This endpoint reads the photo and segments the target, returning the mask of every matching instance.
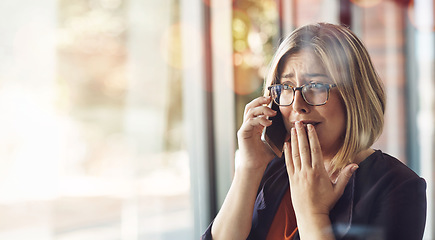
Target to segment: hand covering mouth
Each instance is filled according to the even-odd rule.
[[[308,124],[310,124],[314,126],[315,127],[319,124],[321,123],[319,122],[313,121],[309,121],[307,120],[305,121],[299,121],[300,122],[302,123],[305,128],[306,128]],[[295,121],[293,122],[292,123],[292,127],[295,127],[295,123],[298,122],[298,121]]]

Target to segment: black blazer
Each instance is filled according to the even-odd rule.
[[[426,220],[426,182],[405,165],[395,158],[383,153],[378,150],[362,162],[349,181],[342,196],[330,213],[330,217],[336,239],[368,239],[415,240],[422,239]],[[255,204],[251,231],[248,240],[265,240],[266,236],[282,198],[289,187],[288,177],[284,159],[274,158],[267,168],[262,179]],[[202,239],[211,239],[211,224],[202,237]],[[294,239],[299,239],[298,233]]]

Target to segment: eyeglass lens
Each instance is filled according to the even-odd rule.
[[[308,104],[313,105],[320,105],[325,104],[328,98],[328,86],[323,84],[310,84],[302,87],[301,91],[304,99]],[[272,97],[277,104],[283,106],[287,106],[292,104],[294,99],[295,91],[291,86],[283,85],[276,85],[271,88],[271,93]]]

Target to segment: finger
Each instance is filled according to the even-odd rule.
[[[299,152],[301,160],[301,168],[307,167],[311,168],[311,157],[310,148],[305,128],[301,122],[296,122],[297,137],[298,139]]]
[[[301,169],[301,163],[299,151],[298,140],[296,130],[297,129],[293,128],[291,130],[291,155],[293,164],[294,168],[293,166],[294,171],[297,171]]]
[[[341,171],[334,186],[334,192],[340,196],[342,195],[347,184],[353,173],[358,169],[358,165],[356,164],[349,164]]]
[[[249,109],[246,115],[245,120],[252,118],[253,118],[260,116],[274,117],[277,113],[277,111],[273,110],[270,108],[266,106],[259,106],[257,107]]]
[[[324,169],[324,166],[322,153],[320,143],[315,129],[313,125],[308,123],[307,127],[308,137],[311,155],[312,166],[313,168]]]
[[[271,97],[269,96],[267,97],[259,97],[255,99],[248,103],[245,107],[244,114],[244,118],[246,119],[248,114],[251,110],[255,108],[263,105],[266,104],[270,103],[271,99]]]
[[[291,155],[291,149],[290,144],[289,142],[285,142],[284,145],[284,150],[285,160],[287,168],[287,171],[290,177],[293,175],[294,171],[294,167]]]
[[[240,135],[240,137],[247,138],[252,137],[256,132],[260,133],[264,127],[270,126],[273,122],[271,120],[267,119],[267,117],[263,115],[264,116],[259,116],[254,118],[250,118],[244,122],[239,131]],[[257,131],[253,131],[253,130],[257,128]]]
[[[258,126],[262,125],[260,126],[266,127],[271,125],[272,124],[272,120],[270,120],[264,115],[260,115],[262,116],[259,116],[252,118],[248,120],[248,124],[254,127]]]

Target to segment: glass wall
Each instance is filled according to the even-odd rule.
[[[363,40],[371,56],[379,75],[384,82],[387,96],[387,108],[385,116],[385,126],[383,134],[373,147],[380,149],[398,158],[427,180],[428,185],[427,189],[428,199],[428,215],[425,239],[435,239],[433,218],[434,214],[433,203],[433,175],[435,171],[433,161],[435,154],[433,150],[435,146],[433,125],[435,124],[434,100],[435,90],[434,86],[435,78],[434,68],[435,64],[435,42],[434,38],[435,30],[434,18],[435,12],[435,6],[434,1],[404,0],[343,0],[339,1],[319,0],[304,1],[300,0],[277,0],[276,5],[276,10],[279,15],[276,36],[271,35],[272,44],[276,47],[280,38],[284,37],[296,28],[305,24],[315,22],[329,22],[347,25]],[[251,75],[236,74],[245,68],[239,64],[239,45],[236,40],[234,44],[235,60],[234,64],[235,74],[235,84],[249,82],[260,89],[263,75],[259,74]],[[261,89],[247,94],[241,91],[236,91],[238,126],[240,126],[244,106],[251,100],[260,94]],[[240,18],[239,11],[253,13],[252,9],[257,6],[248,0],[237,0],[235,6],[233,21],[238,22]],[[253,23],[249,25],[247,32],[255,32],[258,28],[255,24],[256,19],[261,19],[262,14],[256,13],[256,15],[245,14],[244,19],[250,19]],[[268,48],[268,44],[264,43],[263,51],[259,55],[266,56],[273,53],[274,48]],[[251,63],[248,68],[252,72],[261,72],[264,65],[258,66]],[[235,38],[239,28],[237,24],[233,28]],[[254,49],[255,45],[248,41],[247,44]]]
[[[434,168],[435,79],[434,0],[281,0],[167,0],[153,1],[131,0],[44,0],[36,2],[29,0],[2,0],[0,7],[0,95],[0,239],[60,239],[64,240],[87,239],[145,239],[149,240],[178,239],[197,239],[219,209],[231,183],[237,147],[236,133],[241,124],[244,106],[261,93],[265,71],[280,40],[294,29],[307,23],[321,21],[346,24],[363,39],[386,86],[388,101],[385,132],[374,146],[397,157],[424,177],[428,184],[428,218],[425,239],[435,239],[433,216],[433,178]]]
[[[0,239],[93,239],[193,239],[194,224],[190,182],[191,176],[184,130],[181,71],[181,38],[178,26],[180,9],[178,1],[129,1],[115,0],[43,1],[16,0],[0,2],[0,12],[3,20],[0,24],[0,129]]]

